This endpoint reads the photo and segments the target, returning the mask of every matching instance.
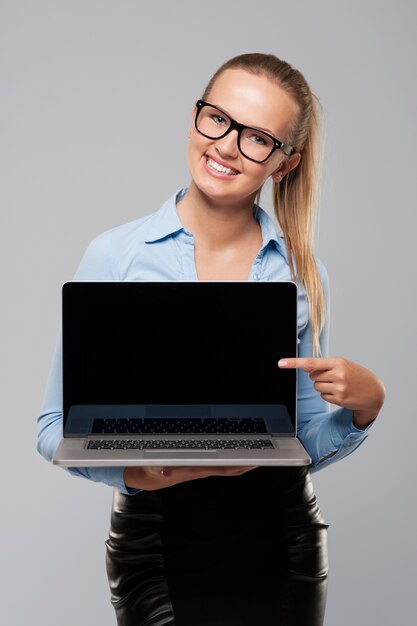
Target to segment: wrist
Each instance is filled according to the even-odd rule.
[[[125,467],[123,474],[124,483],[127,488],[141,489],[143,488],[137,483],[140,482],[140,478],[142,467]]]
[[[385,386],[380,379],[377,379],[378,386],[377,391],[374,395],[374,409],[356,410],[358,409],[352,410],[353,419],[353,423],[357,428],[361,429],[365,429],[378,415],[384,403],[386,394]]]
[[[353,425],[357,428],[364,430],[378,415],[380,411],[353,410],[352,413],[353,421]]]

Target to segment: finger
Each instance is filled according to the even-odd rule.
[[[319,370],[325,370],[332,369],[335,364],[335,360],[331,358],[311,357],[298,357],[296,358],[290,358],[280,359],[278,362],[278,366],[283,369],[300,368],[306,371]]]
[[[317,391],[322,394],[334,395],[337,391],[332,383],[324,382],[315,382],[313,386],[316,390]]]
[[[322,393],[321,396],[323,399],[324,400],[332,404],[338,405],[339,406],[343,406],[343,405],[337,398],[334,394],[328,394]]]
[[[227,475],[235,475],[249,471],[256,468],[258,466],[207,466],[201,467],[191,467],[183,468],[188,474],[195,477],[204,476]]]
[[[233,475],[234,474],[238,474],[242,473],[256,469],[257,466],[243,466],[235,467],[231,466],[233,467],[227,467],[223,469],[221,473]]]
[[[187,468],[191,471],[202,472],[207,472],[219,474],[236,473],[234,472],[245,471],[251,469],[253,469],[258,466],[203,466],[196,468],[197,467]]]
[[[231,467],[222,470],[213,468],[207,468],[207,470],[204,474],[205,477],[212,476],[229,476],[231,477],[236,476],[240,476],[257,468],[254,467]]]
[[[163,474],[167,469],[166,467],[160,466],[149,466],[146,468],[149,474],[153,477],[159,476]]]
[[[320,370],[315,369],[308,372],[310,379],[317,382],[321,382],[334,383],[338,378],[337,374],[335,374],[333,370],[324,370],[326,371]]]

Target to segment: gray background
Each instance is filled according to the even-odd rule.
[[[1,91],[1,271],[2,450],[1,615],[2,623],[39,625],[114,624],[104,564],[112,488],[77,478],[45,462],[35,451],[36,418],[39,413],[59,324],[61,284],[71,279],[88,242],[100,232],[157,210],[166,198],[189,180],[185,152],[190,110],[212,73],[225,59],[243,52],[273,52],[301,70],[324,106],[326,117],[326,147],[317,254],[328,267],[332,289],[330,355],[342,355],[371,369],[384,380],[388,394],[385,405],[365,444],[353,455],[313,476],[316,493],[329,528],[330,574],[326,625],[406,625],[414,613],[417,515],[414,495],[416,420],[409,392],[415,380],[415,265],[412,239],[416,225],[416,83],[415,3],[403,0],[392,2],[271,1],[243,2],[156,2],[87,0],[22,2],[0,1]],[[269,190],[261,203],[270,211]]]

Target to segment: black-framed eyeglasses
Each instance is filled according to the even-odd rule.
[[[282,150],[289,157],[295,150],[295,148],[282,142],[268,133],[259,129],[243,125],[237,122],[223,111],[207,102],[198,99],[196,103],[197,111],[195,117],[195,126],[198,132],[204,136],[211,139],[219,139],[224,137],[233,130],[237,130],[238,135],[237,140],[238,148],[242,155],[252,161],[261,163],[265,161],[278,149]]]

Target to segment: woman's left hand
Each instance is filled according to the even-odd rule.
[[[368,369],[343,357],[324,358],[314,357],[300,357],[298,358],[286,358],[278,361],[278,366],[283,369],[300,368],[309,373],[310,378],[314,381],[314,388],[320,393],[322,398],[328,402],[353,410],[354,424],[357,428],[364,428],[377,416],[383,405],[385,398],[385,387],[381,380]],[[282,365],[283,361],[287,362],[286,366]]]

